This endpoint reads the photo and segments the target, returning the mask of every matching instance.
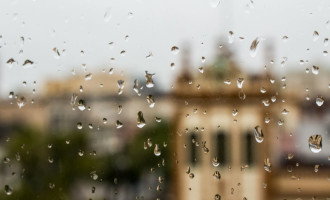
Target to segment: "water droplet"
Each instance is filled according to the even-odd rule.
[[[328,46],[329,42],[329,40],[330,39],[326,38],[324,40],[324,46]]]
[[[179,53],[179,48],[176,46],[172,46],[171,48],[171,52],[175,55]]]
[[[268,107],[270,105],[270,101],[267,99],[263,99],[262,102],[264,105],[264,106]]]
[[[194,173],[189,173],[189,178],[193,179],[194,177]]]
[[[288,39],[288,36],[283,36],[282,39],[285,43]]]
[[[152,52],[149,52],[147,56],[146,54],[146,59],[149,59],[153,57],[153,56]]]
[[[224,80],[224,82],[226,85],[230,85],[231,83],[232,82],[228,79]]]
[[[288,159],[291,160],[294,156],[294,154],[290,153],[288,155]]]
[[[213,178],[214,177],[219,180],[221,179],[221,175],[219,171],[215,171],[213,174]]]
[[[328,51],[324,50],[326,51],[323,51],[323,56],[327,56],[328,55]]]
[[[281,114],[286,115],[290,112],[289,111],[285,109],[284,108],[281,112]]]
[[[317,96],[316,101],[316,105],[320,107],[321,106],[323,105],[324,101],[323,97],[321,96]]]
[[[270,174],[271,170],[271,164],[269,160],[269,158],[266,158],[264,161],[264,167],[265,171],[269,172]]]
[[[121,114],[123,109],[122,105],[119,105],[118,108],[118,114]]]
[[[85,81],[91,80],[92,76],[92,73],[89,73],[85,75]]]
[[[153,139],[149,138],[147,140],[148,147],[152,147],[152,140]]]
[[[260,90],[261,93],[266,93],[266,89],[263,87],[261,87]]]
[[[239,95],[238,95],[241,100],[245,100],[246,96],[246,95],[242,89],[240,92],[239,90]]]
[[[28,68],[33,66],[34,62],[28,59],[24,61],[23,66],[23,67]]]
[[[78,122],[77,125],[77,129],[81,130],[83,127],[82,123],[80,122]]]
[[[156,74],[151,74],[147,72],[149,71],[145,71],[146,75],[145,74],[146,80],[146,87],[150,88],[154,87],[153,76]]]
[[[206,59],[204,56],[201,58],[201,62],[204,63],[205,63]]]
[[[313,41],[316,41],[319,37],[319,33],[316,31],[314,31],[313,36]]]
[[[217,8],[219,5],[221,0],[210,0],[210,2],[209,2],[211,7],[213,8]]]
[[[161,122],[161,118],[157,117],[155,117],[155,121],[159,123]]]
[[[26,101],[26,98],[23,96],[21,96],[17,98],[17,104],[19,108],[21,108],[25,105]]]
[[[12,90],[10,93],[9,91],[9,96],[8,96],[10,99],[14,97],[14,92]]]
[[[125,81],[123,80],[118,80],[117,83],[118,89],[119,87],[118,94],[119,95],[121,95],[123,92]]]
[[[269,117],[265,117],[265,123],[269,123],[270,122],[270,118]]]
[[[258,37],[256,38],[252,41],[252,42],[250,46],[250,53],[251,57],[255,57],[257,53],[258,47],[260,40]]]
[[[319,73],[319,67],[318,67],[314,65],[313,65],[312,69],[312,73],[316,75]]]
[[[54,58],[59,59],[60,58],[60,54],[59,50],[55,47],[53,49],[54,54]]]
[[[154,153],[156,156],[160,156],[161,154],[161,150],[158,144],[155,144]]]
[[[118,119],[116,122],[116,128],[119,129],[119,128],[123,127],[123,125]]]
[[[10,69],[12,67],[15,62],[16,64],[16,61],[12,58],[11,58],[6,62],[8,65]]]
[[[314,153],[319,153],[321,151],[322,147],[322,136],[317,134],[310,136],[308,140],[310,150]]]
[[[228,43],[233,43],[234,41],[234,35],[233,31],[229,31],[228,34]]]
[[[219,194],[215,194],[214,200],[221,200],[221,196]]]
[[[109,22],[112,17],[111,10],[111,8],[110,8],[108,9],[107,9],[104,15],[104,20],[106,23]]]
[[[140,110],[137,114],[137,127],[142,128],[146,125],[146,123],[144,119],[143,114]]]
[[[259,143],[263,142],[264,138],[264,135],[261,128],[259,127],[261,126],[256,126],[254,132],[255,138],[258,143]]]
[[[235,116],[238,114],[238,110],[237,109],[233,109],[235,110],[232,110],[232,115]]]
[[[238,88],[242,88],[244,82],[244,78],[238,78],[237,81],[237,86]]]
[[[10,195],[13,193],[13,188],[11,186],[7,185],[5,185],[4,188],[5,194],[9,196]]]
[[[212,165],[215,167],[219,166],[220,163],[219,162],[218,158],[216,157],[215,156],[212,160]]]
[[[78,109],[82,111],[85,110],[86,107],[85,102],[84,100],[80,99],[78,102]]]
[[[204,73],[204,68],[203,67],[199,67],[198,69],[200,73]]]
[[[150,108],[153,108],[155,104],[154,97],[152,95],[148,95],[146,99],[148,103]]]

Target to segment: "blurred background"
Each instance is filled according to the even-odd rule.
[[[328,40],[330,29],[330,1],[291,1],[213,0],[153,1],[149,0],[105,1],[4,0],[0,10],[0,112],[0,199],[217,199],[330,199],[330,149],[329,145],[330,117],[329,106],[330,74],[328,50]]]

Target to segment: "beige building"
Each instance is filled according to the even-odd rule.
[[[175,149],[176,161],[174,165],[175,171],[173,187],[177,199],[215,199],[217,193],[224,199],[241,199],[245,198],[254,200],[271,199],[290,199],[320,197],[330,197],[330,171],[329,164],[323,164],[328,157],[324,155],[322,163],[308,150],[308,135],[303,138],[299,134],[299,128],[303,122],[302,118],[306,115],[304,107],[304,97],[296,96],[294,91],[301,89],[301,85],[291,85],[287,90],[285,81],[275,77],[270,77],[267,70],[263,75],[253,76],[242,73],[231,59],[228,51],[224,50],[213,65],[199,70],[199,73],[193,73],[185,56],[183,61],[186,65],[178,79],[173,96],[176,101],[175,128]],[[260,127],[264,135],[264,140],[260,144],[256,141],[254,133],[256,125]],[[305,159],[324,166],[318,173],[314,173],[314,165],[304,163]],[[270,173],[264,169],[264,161],[268,158],[271,164]],[[216,156],[219,162],[219,166],[214,166],[212,162]],[[215,171],[220,171],[221,176],[220,180],[214,176]],[[297,157],[288,159],[290,153]],[[244,79],[241,89],[239,81]],[[325,137],[328,132],[322,132]],[[311,127],[310,123],[305,125]]]

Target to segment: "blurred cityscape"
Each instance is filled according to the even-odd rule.
[[[10,92],[8,99],[1,99],[0,110],[0,177],[1,199],[176,199],[312,199],[330,199],[330,148],[328,144],[330,127],[329,96],[329,78],[330,72],[326,67],[310,65],[309,68],[279,76],[274,71],[273,54],[270,47],[265,55],[265,70],[258,74],[250,74],[242,71],[240,66],[235,60],[232,51],[226,45],[216,50],[217,56],[212,64],[195,69],[190,63],[190,48],[180,50],[181,60],[181,69],[170,91],[160,91],[152,72],[146,72],[146,78],[135,78],[127,72],[123,74],[117,69],[105,69],[98,74],[87,73],[83,75],[74,74],[69,78],[58,81],[48,81],[41,91],[32,91]],[[321,135],[323,143],[317,153],[310,151],[309,138],[313,135]],[[281,64],[285,66],[285,59]]]

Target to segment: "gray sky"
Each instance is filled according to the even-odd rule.
[[[17,91],[22,88],[22,81],[26,81],[31,87],[33,81],[37,81],[39,88],[46,80],[72,76],[70,71],[74,68],[77,74],[86,74],[81,67],[83,63],[87,64],[87,71],[94,73],[100,72],[102,68],[114,67],[118,71],[123,71],[133,77],[143,77],[145,69],[156,74],[155,79],[161,82],[161,87],[169,87],[175,74],[180,71],[180,53],[174,56],[170,50],[173,45],[180,47],[184,42],[189,42],[192,48],[192,62],[196,70],[201,64],[201,57],[206,56],[206,64],[211,62],[221,35],[225,36],[223,43],[230,46],[235,51],[238,62],[248,72],[259,72],[265,64],[262,51],[266,41],[274,43],[276,54],[274,67],[280,74],[289,68],[304,72],[305,68],[313,63],[329,62],[329,56],[323,56],[323,51],[329,48],[323,45],[324,37],[330,37],[329,30],[330,24],[325,24],[330,18],[330,2],[323,0],[315,1],[299,0],[254,0],[253,4],[247,0],[220,0],[218,7],[212,6],[217,4],[216,0],[133,0],[101,1],[83,0],[59,0],[55,1],[47,0],[3,0],[0,9],[0,35],[2,35],[0,54],[0,95],[8,95],[9,91]],[[257,56],[253,59],[249,53],[250,44],[257,36],[265,39],[260,42]],[[67,49],[65,55],[61,55],[59,59],[54,58],[53,47],[60,49]],[[289,66],[282,68],[278,65],[282,56],[288,57]],[[35,62],[34,66],[29,68],[23,68],[22,64],[27,58]],[[235,38],[233,44],[228,44],[227,35],[230,30],[234,32]],[[11,68],[5,63],[12,57],[20,64]],[[299,65],[299,59],[310,60],[310,64],[303,66]],[[319,39],[313,42],[313,33],[316,29],[319,33]],[[104,19],[104,14],[109,11],[111,18],[107,23]],[[176,68],[171,71],[170,62],[176,62]],[[154,56],[150,59],[145,59],[150,51]],[[289,37],[286,43],[281,38],[285,35]],[[119,54],[122,50],[126,51],[125,57]],[[22,35],[25,39],[24,44],[19,40]],[[238,40],[239,36],[245,37],[243,41]],[[112,49],[107,43],[114,42]],[[86,52],[81,56],[80,50]],[[23,54],[18,54],[22,48]],[[312,49],[307,53],[306,48]],[[126,35],[130,37],[125,41]],[[113,57],[114,61],[109,60]]]

